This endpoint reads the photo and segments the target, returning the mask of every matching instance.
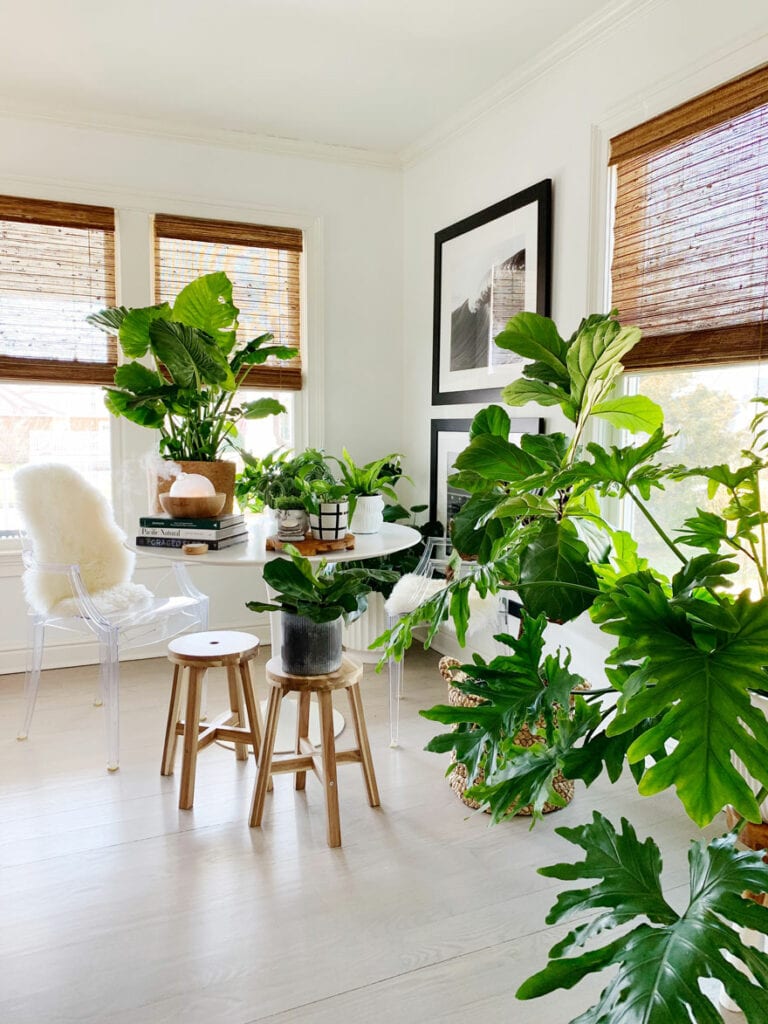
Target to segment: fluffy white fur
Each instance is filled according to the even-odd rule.
[[[432,597],[447,585],[445,580],[413,574],[405,574],[395,585],[390,596],[385,604],[386,613],[393,616],[405,614],[412,611],[420,604]],[[469,633],[476,632],[493,623],[499,609],[499,599],[497,595],[489,594],[482,599],[473,586],[469,595],[470,616]],[[449,618],[447,625],[453,629],[453,622]]]
[[[84,584],[97,605],[104,613],[113,613],[150,599],[153,595],[144,587],[130,582],[136,556],[123,545],[125,534],[116,526],[108,502],[86,479],[68,465],[55,464],[31,464],[16,471],[14,478],[18,506],[37,561],[44,563],[78,564]],[[24,592],[29,603],[37,612],[48,613],[55,607],[57,614],[78,614],[67,575],[39,572],[27,569],[23,577]]]

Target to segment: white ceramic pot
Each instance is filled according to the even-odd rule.
[[[355,534],[375,534],[379,532],[383,523],[384,498],[379,494],[375,495],[362,495],[357,497],[355,509],[351,523],[351,532]]]
[[[320,502],[318,514],[310,513],[309,518],[312,535],[319,540],[343,540],[348,532],[348,500],[337,502]]]

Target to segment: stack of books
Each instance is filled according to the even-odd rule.
[[[166,515],[142,516],[139,520],[139,534],[136,539],[137,546],[151,548],[180,548],[189,543],[207,543],[209,550],[219,550],[248,541],[248,534],[244,514],[231,513],[205,519],[175,518]]]

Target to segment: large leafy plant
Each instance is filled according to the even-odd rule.
[[[141,308],[113,307],[87,317],[89,322],[111,334],[115,333],[126,361],[115,370],[114,386],[105,388],[105,403],[111,413],[160,432],[160,455],[173,460],[214,461],[220,457],[228,442],[236,435],[237,420],[254,419],[286,411],[280,402],[268,397],[236,405],[235,397],[251,366],[262,364],[271,358],[288,359],[296,355],[297,349],[270,343],[274,335],[267,333],[240,345],[237,339],[239,309],[233,304],[232,283],[224,272],[212,272],[189,283],[172,302]]]
[[[456,729],[431,740],[431,750],[453,749],[472,779],[482,770],[485,779],[467,792],[487,805],[497,820],[530,803],[537,813],[554,795],[552,781],[556,771],[591,784],[604,770],[614,782],[627,763],[645,796],[674,786],[686,812],[698,826],[708,825],[729,805],[741,820],[730,834],[707,844],[694,842],[689,853],[690,900],[681,914],[667,905],[661,894],[661,855],[651,839],[641,843],[628,822],[618,831],[599,814],[587,827],[559,831],[587,851],[586,861],[543,870],[561,879],[599,879],[589,888],[562,893],[548,920],[602,908],[598,917],[578,927],[552,949],[547,967],[520,988],[522,999],[574,985],[588,973],[618,967],[596,1005],[575,1019],[580,1024],[710,1024],[721,1019],[699,985],[699,978],[718,978],[752,1024],[768,1020],[768,956],[743,944],[731,923],[768,934],[768,910],[742,897],[743,890],[768,891],[768,870],[759,856],[737,851],[735,837],[746,821],[760,822],[760,805],[768,793],[768,722],[751,698],[768,684],[768,574],[760,477],[768,467],[764,442],[767,413],[760,410],[753,422],[753,443],[740,466],[662,467],[659,457],[667,443],[660,410],[643,397],[613,398],[610,391],[639,332],[620,326],[613,315],[589,317],[567,342],[548,319],[520,313],[496,340],[529,360],[522,378],[503,391],[505,403],[557,405],[574,427],[569,435],[527,436],[512,445],[506,409],[494,405],[476,416],[467,449],[457,458],[453,482],[472,494],[455,525],[454,544],[477,559],[477,566],[397,625],[386,637],[391,652],[400,657],[417,622],[428,621],[428,643],[447,614],[453,616],[461,639],[468,622],[467,591],[474,581],[484,590],[512,589],[524,607],[519,637],[499,637],[511,650],[488,663],[476,656],[460,688],[484,699],[478,709],[436,707],[423,714]],[[585,611],[616,642],[607,659],[607,688],[578,694],[566,660],[542,654],[546,621],[570,622]],[[702,476],[726,504],[720,513],[700,509],[669,535],[653,517],[652,493],[690,475]],[[605,496],[630,500],[676,558],[679,567],[669,579],[644,560],[631,536],[610,526],[600,509]],[[594,417],[650,437],[639,445],[606,447],[587,439]],[[754,585],[736,594],[732,585],[738,566],[735,555],[754,568]],[[509,738],[524,722],[540,741],[530,748],[516,748]],[[753,776],[757,794],[731,763],[735,753]],[[623,932],[600,949],[592,940],[615,926]],[[755,985],[739,967],[750,969]]]
[[[295,499],[302,504],[308,487],[318,481],[333,482],[333,476],[320,450],[309,448],[295,454],[289,449],[273,449],[263,457],[254,456],[244,451],[240,451],[244,462],[244,470],[236,478],[235,493],[241,508],[247,507],[257,512],[268,506],[274,509],[279,499]]]

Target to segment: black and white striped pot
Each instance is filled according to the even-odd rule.
[[[318,514],[310,513],[310,527],[313,537],[320,540],[343,540],[348,531],[349,505],[347,500],[339,502],[320,502]]]

